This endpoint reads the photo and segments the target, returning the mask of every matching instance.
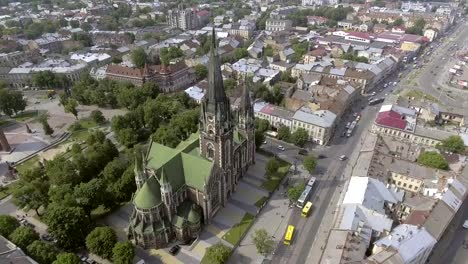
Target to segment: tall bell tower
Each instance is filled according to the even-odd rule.
[[[225,93],[219,58],[216,45],[216,35],[213,27],[211,48],[208,69],[208,88],[201,105],[200,125],[200,151],[201,155],[213,161],[218,167],[223,169],[230,168],[233,154],[233,131],[234,127],[230,109],[230,103],[228,98]]]

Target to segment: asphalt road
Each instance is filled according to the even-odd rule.
[[[407,88],[419,90],[436,98],[442,103],[446,105],[456,105],[457,107],[468,108],[468,103],[465,99],[468,95],[468,91],[455,88],[447,88],[444,83],[448,77],[448,71],[455,62],[453,57],[456,51],[461,50],[468,42],[468,21],[463,20],[452,29],[449,33],[453,33],[451,36],[445,37],[444,41],[437,40],[431,45],[439,47],[434,49],[430,56],[425,55],[423,59],[419,58],[420,64],[423,60],[429,62],[422,64],[423,67],[417,81],[417,84],[406,85],[402,88]]]
[[[294,225],[297,231],[292,246],[287,246],[280,243],[275,253],[271,263],[305,263],[319,228],[328,206],[336,206],[330,203],[335,192],[342,191],[344,181],[343,172],[347,165],[347,161],[339,161],[338,156],[345,155],[348,157],[359,144],[364,131],[369,128],[374,119],[377,112],[381,105],[362,107],[367,105],[367,100],[363,99],[360,103],[355,105],[352,110],[339,124],[329,147],[317,147],[310,151],[317,156],[320,154],[324,155],[328,158],[318,159],[317,173],[313,174],[318,178],[317,183],[309,199],[314,204],[312,212],[308,218],[300,217],[300,208],[294,208],[295,212],[291,216],[289,220],[289,224]],[[350,138],[340,137],[341,133],[346,130],[343,126],[348,122],[354,120],[352,113],[360,112],[362,116],[353,134]],[[271,148],[280,157],[295,155],[293,150],[287,147],[284,152],[278,149],[277,146],[272,145]],[[375,98],[382,97],[387,93],[394,87],[387,87],[376,94]],[[395,76],[386,81],[395,81]],[[296,159],[299,155],[291,159]]]

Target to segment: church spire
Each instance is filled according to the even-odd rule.
[[[244,80],[243,89],[243,93],[240,99],[241,99],[239,107],[239,120],[238,120],[240,128],[245,129],[246,129],[254,125],[254,114],[250,96],[250,86],[251,82],[246,77]]]
[[[207,98],[209,104],[213,104],[224,103],[227,99],[224,89],[223,80],[220,66],[220,62],[216,44],[216,35],[214,27],[213,28],[212,35],[211,40],[212,38],[211,46],[209,63],[208,68],[208,88],[207,95],[206,100]]]

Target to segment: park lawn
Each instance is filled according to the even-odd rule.
[[[92,128],[98,126],[98,124],[94,121],[90,119],[86,118],[85,118],[83,119],[82,119],[78,121],[83,128],[86,129]]]
[[[32,118],[34,118],[38,116],[39,115],[39,111],[35,110],[36,111],[26,111],[18,114],[13,117],[16,121],[21,122],[23,122]]]
[[[21,174],[37,166],[39,161],[39,156],[37,155],[28,160],[15,167],[20,174]]]
[[[281,182],[282,180],[287,174],[291,165],[287,162],[283,160],[279,159],[278,159],[280,163],[280,167],[276,173],[270,177],[262,184],[262,188],[263,188],[270,192],[274,191],[278,186]]]
[[[259,208],[261,208],[268,199],[268,197],[265,196],[261,197],[256,203],[255,201],[255,206]]]
[[[11,191],[14,186],[17,183],[12,183],[8,185],[4,187],[4,189],[0,191],[0,200],[4,199],[6,197],[11,194]]]
[[[251,214],[247,213],[246,213],[242,219],[241,222],[233,226],[222,238],[233,245],[237,245],[239,242],[242,236],[250,227],[253,223],[255,216]]]
[[[112,210],[109,209],[104,207],[104,205],[101,205],[95,209],[91,211],[91,218],[95,220],[103,217],[110,213]]]

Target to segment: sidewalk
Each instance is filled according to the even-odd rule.
[[[255,232],[255,230],[265,228],[275,241],[275,246],[282,242],[282,238],[293,210],[289,206],[290,202],[285,193],[284,180],[279,186],[279,189],[275,190],[265,206],[257,216],[255,221],[239,245],[234,251],[228,262],[232,264],[243,263],[261,263],[266,258],[258,254],[255,246],[252,240],[252,236]],[[301,166],[297,166],[298,174],[288,173],[287,177],[290,186],[300,181],[304,181],[304,176],[309,177],[309,173],[304,170]],[[285,156],[280,154],[279,157],[287,161],[291,162],[291,159]],[[294,165],[290,168],[293,169]]]

